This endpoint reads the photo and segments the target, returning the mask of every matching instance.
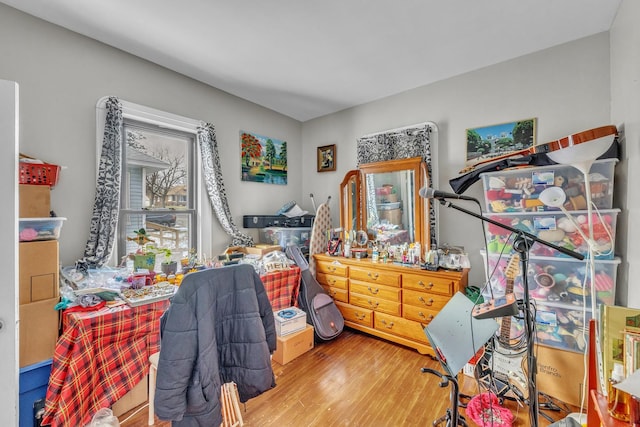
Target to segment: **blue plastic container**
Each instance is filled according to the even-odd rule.
[[[21,368],[19,375],[19,427],[33,427],[35,425],[34,403],[39,400],[45,398],[52,366],[52,358],[38,363]]]

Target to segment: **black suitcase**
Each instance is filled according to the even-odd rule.
[[[291,245],[286,248],[286,254],[301,268],[301,281],[298,296],[298,302],[299,308],[307,313],[307,323],[314,327],[315,341],[328,341],[337,337],[342,331],[344,327],[344,318],[332,299],[314,277],[309,269],[309,265],[299,247],[295,245]]]

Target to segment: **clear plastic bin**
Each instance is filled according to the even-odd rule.
[[[585,276],[590,268],[586,260],[564,259],[549,257],[541,257],[529,256],[527,281],[531,299],[541,303],[553,303],[575,309],[580,309],[585,306],[591,308],[590,279],[583,285]],[[617,275],[617,268],[621,261],[617,258],[612,260],[595,260],[595,284],[597,304],[614,305]],[[495,298],[504,295],[507,281],[504,271],[511,256],[489,255],[488,275],[492,290],[486,289],[482,292],[485,298],[491,298],[491,290]],[[522,276],[518,269],[518,274],[514,276],[513,285],[514,292],[517,298],[523,298],[523,287]],[[485,252],[481,251],[483,258],[486,262]]]
[[[502,224],[530,233],[543,240],[558,246],[578,253],[587,256],[589,249],[587,238],[589,237],[588,216],[588,211],[576,211],[568,212],[573,219],[568,218],[563,212],[530,212],[503,214],[485,214],[486,217]],[[617,217],[620,211],[619,209],[593,211],[593,233],[595,244],[594,258],[600,260],[609,260],[614,259],[614,254]],[[488,250],[490,254],[506,253],[508,255],[514,253],[512,246],[514,237],[511,231],[485,221],[485,226]],[[545,245],[535,242],[532,246],[530,254],[537,256],[549,256],[567,258],[570,257]],[[579,233],[578,228],[583,232],[584,236]]]
[[[19,241],[55,240],[59,239],[60,233],[63,223],[67,219],[63,217],[50,217],[46,218],[37,218],[19,219]]]
[[[279,245],[284,250],[289,244],[294,244],[308,251],[312,227],[267,227],[261,229],[260,232],[259,239],[260,243],[275,244]]]
[[[580,171],[571,165],[558,165],[530,167],[481,174],[484,188],[486,211],[495,213],[520,212],[558,211],[558,209],[546,206],[538,199],[541,192],[548,187],[555,186],[562,188],[567,196],[565,206],[567,210],[583,210],[587,208],[586,203],[584,177]],[[595,161],[590,170],[589,177],[592,201],[599,209],[611,209],[613,197],[614,169],[617,159],[606,159]]]

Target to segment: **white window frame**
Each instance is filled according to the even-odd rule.
[[[194,193],[199,195],[195,203],[196,215],[195,233],[197,245],[196,249],[199,254],[203,254],[202,221],[203,196],[201,191],[202,185],[202,174],[197,172],[202,169],[197,138],[197,130],[202,122],[196,120],[159,110],[120,99],[124,119],[129,119],[187,133],[193,134],[196,142],[196,155],[194,160],[195,186]],[[106,96],[99,99],[96,105],[96,178],[99,171],[100,156],[102,145],[106,115],[106,101],[110,97]],[[114,241],[114,248],[110,262],[114,265],[119,264],[120,260],[116,259],[118,251],[117,243],[118,237]]]

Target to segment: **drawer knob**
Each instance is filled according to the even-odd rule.
[[[377,280],[377,279],[379,276],[379,274],[377,273],[368,272],[367,274],[369,278],[374,279],[372,280]]]
[[[432,306],[434,301],[431,297],[427,302],[422,296],[418,298],[420,302],[421,302],[425,305],[430,306]]]
[[[423,288],[426,289],[430,289],[434,286],[432,282],[430,282],[427,284],[425,284],[422,280],[418,281],[418,285]]]
[[[427,317],[423,312],[419,312],[418,314],[422,319],[430,321],[433,320],[434,316],[431,314],[430,313]]]
[[[394,324],[394,322],[391,322],[387,323],[385,319],[382,319],[381,322],[386,328],[391,329],[393,328]]]
[[[366,316],[366,314],[357,312],[354,312],[354,316],[359,320],[364,320]]]
[[[369,292],[375,295],[376,294],[379,292],[379,288],[374,288],[368,287]]]
[[[336,267],[332,266],[328,266],[327,268],[330,272],[334,272],[336,271]]]
[[[328,279],[329,284],[334,285],[335,285],[336,281],[335,279]]]
[[[375,309],[376,308],[377,308],[379,304],[380,303],[375,301],[369,300],[367,301],[371,307]]]

